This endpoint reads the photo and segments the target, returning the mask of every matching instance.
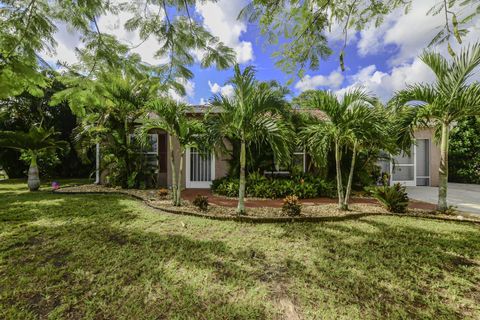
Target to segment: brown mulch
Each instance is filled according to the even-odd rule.
[[[187,189],[182,192],[182,199],[189,201],[192,201],[198,195],[208,196],[209,203],[227,207],[237,207],[237,198],[230,198],[213,194],[210,189]],[[245,198],[245,206],[251,208],[262,207],[281,208],[283,203],[283,199],[257,199]],[[301,203],[306,206],[309,205],[337,204],[338,200],[334,198],[321,197],[321,198],[300,199]],[[437,208],[434,204],[413,200],[411,200],[409,204],[409,209],[416,209],[433,211]],[[379,203],[375,199],[367,197],[353,197],[350,202],[354,204],[372,204],[376,205]]]

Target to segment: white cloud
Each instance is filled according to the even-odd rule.
[[[392,45],[398,48],[398,52],[390,57],[389,62],[392,66],[410,62],[421,53],[440,30],[444,23],[444,16],[441,14],[433,16],[427,14],[428,10],[439,2],[436,0],[413,1],[413,5],[408,14],[404,14],[404,10],[396,10],[385,17],[385,22],[377,29],[373,24],[360,32],[357,48],[360,55],[364,56],[372,54],[378,54],[385,51],[387,46]],[[475,38],[476,42],[480,39],[478,37],[480,17],[476,17],[473,21],[466,26],[471,32],[465,37],[464,42],[468,43],[468,39]],[[438,48],[446,53],[446,44],[442,44]],[[455,47],[459,47],[455,40],[450,43]]]
[[[438,1],[432,0],[413,1],[413,7],[407,15],[400,11],[396,11],[387,16],[383,25],[379,28],[370,27],[360,32],[357,47],[359,54],[363,56],[387,53],[389,58],[387,62],[391,66],[389,71],[379,71],[376,65],[371,65],[361,69],[355,74],[347,78],[349,85],[335,92],[340,95],[352,87],[362,87],[377,95],[384,101],[390,99],[396,91],[403,89],[409,84],[425,82],[432,83],[435,79],[434,74],[418,57],[427,46],[443,25],[443,16],[439,15],[435,16],[426,15],[427,11]],[[464,45],[480,41],[480,18],[476,17],[470,24],[466,26],[469,32],[463,39]],[[448,58],[447,44],[445,43],[432,48]],[[454,50],[458,52],[461,47],[453,38],[451,44]],[[388,54],[386,46],[397,48],[394,54]],[[477,74],[474,79],[480,79],[480,74]]]
[[[130,12],[120,11],[118,14],[108,13],[98,18],[97,20],[100,32],[104,34],[109,34],[115,36],[120,42],[132,47],[137,46],[130,51],[139,54],[144,62],[154,65],[167,63],[169,58],[163,57],[155,57],[156,53],[160,46],[157,40],[152,36],[142,42],[138,31],[128,31],[124,28],[124,24],[134,15]],[[57,42],[57,47],[54,53],[42,53],[42,57],[50,62],[56,62],[57,60],[71,64],[78,62],[75,52],[75,48],[82,48],[83,44],[80,39],[78,32],[68,30],[65,24],[59,22],[57,25],[58,30],[55,34],[54,37]],[[158,7],[149,4],[148,9],[152,11],[158,12]]]
[[[328,76],[320,75],[313,76],[307,75],[305,76],[299,81],[295,84],[295,88],[301,92],[308,90],[319,89],[317,88],[324,87],[331,88],[335,89],[340,87],[343,83],[344,77],[340,71],[336,70],[331,72]]]
[[[99,18],[98,23],[101,33],[107,33],[116,37],[120,42],[128,44],[130,46],[134,47],[130,52],[139,54],[144,62],[154,65],[163,64],[168,62],[168,57],[156,57],[156,52],[160,47],[159,42],[152,36],[148,37],[143,43],[138,31],[129,31],[124,28],[124,24],[131,18],[133,17],[133,13],[129,12],[121,11],[117,14],[109,13]],[[150,10],[157,12],[157,9],[151,6]]]
[[[177,78],[177,81],[181,83],[184,87],[185,91],[186,94],[183,96],[179,94],[179,93],[172,89],[168,89],[168,95],[173,99],[176,101],[185,103],[189,103],[190,101],[189,100],[193,98],[195,94],[195,84],[194,82],[190,80],[186,80],[182,78]]]
[[[231,84],[227,84],[223,86],[221,86],[217,83],[213,83],[213,85],[211,81],[208,81],[208,84],[210,88],[210,91],[214,94],[221,94],[228,97],[232,97],[234,93],[234,88]]]
[[[237,62],[241,63],[245,63],[253,60],[254,58],[252,43],[247,41],[241,41],[240,38],[241,34],[247,32],[247,25],[245,22],[237,20],[238,15],[241,9],[247,4],[246,0],[235,1],[229,0],[220,0],[216,2],[202,2],[196,5],[196,10],[203,18],[204,25],[213,35],[217,37],[228,46],[236,51],[237,58]]]
[[[53,65],[58,61],[62,63],[73,64],[79,61],[76,55],[75,48],[83,46],[80,40],[80,35],[76,32],[72,30],[69,30],[65,24],[63,23],[57,25],[57,30],[53,38],[57,41],[57,46],[54,52],[47,52],[45,51],[40,54],[45,60]]]
[[[341,89],[336,91],[337,94],[341,95],[350,89],[358,87],[363,88],[372,93],[377,95],[382,101],[386,101],[390,99],[396,91],[400,90],[405,88],[407,84],[420,83],[430,83],[434,81],[434,74],[420,59],[416,58],[412,64],[405,64],[393,68],[390,73],[383,72],[377,69],[376,65],[370,65],[362,69],[354,75],[347,78],[350,84],[350,85]]]

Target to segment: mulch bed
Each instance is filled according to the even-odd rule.
[[[305,199],[301,200],[302,204],[302,211],[300,216],[293,217],[285,215],[281,209],[283,199],[246,199],[247,215],[241,216],[236,215],[235,210],[237,203],[236,199],[219,196],[211,194],[210,190],[200,189],[188,189],[182,192],[182,207],[173,206],[169,197],[160,197],[155,190],[145,190],[112,188],[92,184],[90,185],[82,185],[58,189],[56,193],[85,194],[91,193],[102,194],[126,194],[142,201],[150,207],[171,213],[195,216],[218,220],[229,220],[249,222],[275,222],[306,221],[336,221],[357,218],[372,215],[393,215],[371,198],[353,198],[352,203],[349,207],[349,211],[345,212],[337,209],[336,199],[325,198]],[[398,214],[402,216],[411,216],[444,220],[465,221],[480,223],[480,218],[473,217],[432,214],[432,204],[412,200],[407,214]],[[198,194],[208,196],[209,206],[208,211],[201,211],[196,207],[192,205],[192,201]]]

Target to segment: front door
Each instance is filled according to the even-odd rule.
[[[188,148],[186,154],[186,188],[210,188],[212,180],[215,178],[215,159],[213,154],[209,152],[203,152],[195,148]]]

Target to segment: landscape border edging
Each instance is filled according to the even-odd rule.
[[[128,196],[141,201],[150,208],[172,214],[198,217],[212,220],[223,221],[229,221],[253,223],[286,223],[319,222],[332,222],[358,219],[370,216],[386,216],[407,217],[452,222],[472,223],[480,225],[480,221],[466,218],[464,219],[460,219],[441,217],[430,215],[426,215],[422,216],[413,214],[387,213],[362,213],[339,216],[319,216],[283,217],[264,217],[242,216],[221,216],[206,214],[183,210],[173,210],[153,205],[140,196],[125,192],[119,191],[104,192],[100,191],[96,191],[90,192],[86,191],[64,192],[60,188],[52,192],[59,194],[78,194],[85,195],[92,194],[107,195],[111,194],[116,195]],[[68,187],[63,188],[67,189]]]

